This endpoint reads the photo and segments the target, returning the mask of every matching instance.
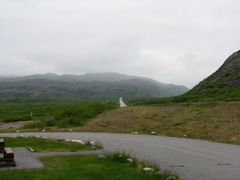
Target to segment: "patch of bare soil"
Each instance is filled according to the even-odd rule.
[[[15,130],[19,129],[25,126],[26,125],[27,125],[33,122],[32,120],[30,121],[22,121],[7,123],[0,122],[0,131],[4,131]]]

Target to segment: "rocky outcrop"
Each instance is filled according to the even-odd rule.
[[[218,70],[206,79],[205,80],[201,82],[190,91],[188,92],[191,94],[204,94],[215,93],[219,90],[238,89],[240,88],[240,51],[236,51],[238,52],[233,53]]]

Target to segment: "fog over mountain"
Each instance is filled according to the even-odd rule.
[[[26,75],[40,73],[55,72],[59,74],[75,74],[101,72],[119,72],[125,74],[130,74],[153,78],[161,82],[167,83],[182,84],[191,88],[217,69],[232,52],[239,50],[240,44],[240,22],[239,0],[203,0],[199,1],[187,0],[120,0],[116,1],[110,0],[89,0],[85,1],[73,0],[41,0],[37,1],[29,0],[0,0],[0,75]]]
[[[188,90],[186,87],[172,84],[164,84],[149,78],[139,77],[116,73],[95,73],[80,75],[73,75],[69,74],[59,75],[51,73],[46,74],[37,74],[28,76],[16,77],[4,77],[0,78],[0,101],[27,100],[49,100],[72,99],[86,99],[90,98],[107,99],[118,99],[119,97],[132,98],[155,97],[160,97],[173,96],[177,95],[182,94]]]

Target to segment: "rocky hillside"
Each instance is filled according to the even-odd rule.
[[[191,95],[197,94],[205,96],[213,95],[211,96],[217,95],[221,96],[220,95],[231,98],[238,97],[240,97],[240,51],[236,51],[238,52],[233,53],[218,70],[206,79],[201,82],[190,91],[186,94],[193,94]]]
[[[49,74],[40,75],[40,74],[22,77],[0,78],[0,101],[18,100],[21,99],[25,100],[26,99],[36,100],[43,99],[41,100],[72,99],[84,99],[89,98],[110,99],[122,97],[127,98],[156,97],[162,97],[179,95],[185,93],[188,89],[183,86],[179,86],[171,84],[164,84],[148,78],[127,75],[115,73],[105,73],[78,75],[58,75],[49,73]]]

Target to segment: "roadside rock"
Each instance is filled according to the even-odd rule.
[[[175,180],[178,179],[174,176],[170,176],[166,179],[169,180]]]
[[[33,151],[35,150],[30,147],[28,147],[28,150],[31,152],[35,152]]]
[[[161,171],[159,171],[155,173],[155,176],[162,176],[163,174],[163,172]]]
[[[90,141],[90,145],[95,146],[96,146],[96,143],[94,141]]]
[[[90,149],[92,151],[96,151],[97,150],[96,146],[91,146]]]
[[[139,134],[139,132],[133,132],[130,134]]]
[[[106,156],[104,155],[98,155],[98,158],[106,158]]]
[[[133,161],[133,159],[129,158],[126,160],[130,163],[134,162]]]
[[[152,130],[151,135],[156,135],[157,134],[154,130],[153,132]]]
[[[85,145],[85,142],[81,140],[71,140],[71,142],[75,143],[79,143],[80,144]]]
[[[146,173],[153,172],[154,170],[154,169],[149,167],[145,167],[144,169],[143,167],[143,172]]]

